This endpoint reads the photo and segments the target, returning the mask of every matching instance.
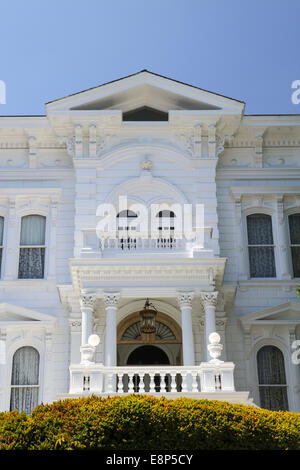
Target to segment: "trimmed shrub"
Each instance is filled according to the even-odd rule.
[[[0,414],[0,449],[52,450],[57,449],[156,450],[272,450],[276,449],[287,450],[300,450],[300,415],[292,412],[273,412],[250,406],[238,405],[217,401],[182,398],[174,400],[143,395],[129,395],[104,398],[93,396],[83,398],[58,401],[49,405],[39,405],[29,417],[24,413],[12,412]]]

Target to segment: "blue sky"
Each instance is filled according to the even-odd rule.
[[[44,114],[46,102],[146,69],[178,80],[246,102],[246,114],[300,114],[300,106],[291,103],[291,83],[300,78],[299,32],[300,28],[300,0],[79,0],[2,0],[0,7],[0,79],[6,83],[6,104],[0,104],[0,115],[23,115]]]

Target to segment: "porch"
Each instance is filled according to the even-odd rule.
[[[217,400],[240,404],[253,405],[253,401],[249,396],[249,392],[235,391],[233,376],[234,364],[229,362],[223,363],[203,363],[198,366],[186,366],[174,367],[170,366],[116,367],[108,367],[101,364],[93,364],[87,365],[79,364],[70,366],[70,389],[68,394],[61,395],[59,399],[75,398],[93,395],[104,397],[137,393],[159,397],[164,396],[170,399],[175,399],[181,397],[199,399]]]

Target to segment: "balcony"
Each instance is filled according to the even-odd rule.
[[[70,394],[116,394],[120,395],[128,393],[144,393],[148,394],[159,393],[165,394],[174,393],[181,395],[188,393],[211,392],[234,392],[234,385],[233,376],[234,364],[229,362],[217,364],[207,363],[203,363],[198,366],[142,366],[108,367],[101,364],[79,364],[70,366]]]
[[[168,237],[150,238],[144,238],[140,236],[132,237],[98,239],[96,234],[95,229],[83,229],[81,232],[81,243],[80,258],[90,258],[101,257],[108,258],[112,257],[137,256],[151,255],[152,256],[161,256],[162,253],[167,256],[176,254],[176,256],[185,258],[194,257],[197,251],[197,256],[203,257],[208,256],[213,256],[212,241],[212,235],[213,229],[210,227],[205,227],[204,232],[204,247],[198,247],[196,239],[190,240],[183,238]]]

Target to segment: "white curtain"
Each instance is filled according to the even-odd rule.
[[[3,238],[4,221],[4,218],[2,217],[0,217],[0,277],[1,275],[2,256],[2,252]]]
[[[276,277],[276,273],[274,251],[273,243],[272,224],[271,216],[264,214],[252,214],[247,217],[248,247],[249,253],[250,277]]]
[[[29,279],[44,278],[44,272],[45,248],[40,246],[45,244],[45,230],[46,218],[38,215],[30,215],[22,218],[21,229],[20,247],[19,268],[19,278],[23,279],[25,278]],[[26,248],[26,246],[30,246],[30,248]],[[36,248],[32,247],[36,245]]]
[[[34,347],[26,346],[16,350],[13,359],[11,385],[11,393],[10,410],[14,410],[25,411],[28,415],[37,406],[38,402],[39,380],[39,353]]]
[[[289,216],[290,239],[291,245],[295,245],[291,247],[292,260],[294,275],[294,277],[300,277],[300,214],[294,214]]]
[[[258,375],[261,407],[275,411],[282,410],[288,410],[288,403],[284,360],[282,352],[276,346],[264,346],[258,351],[257,358]]]

